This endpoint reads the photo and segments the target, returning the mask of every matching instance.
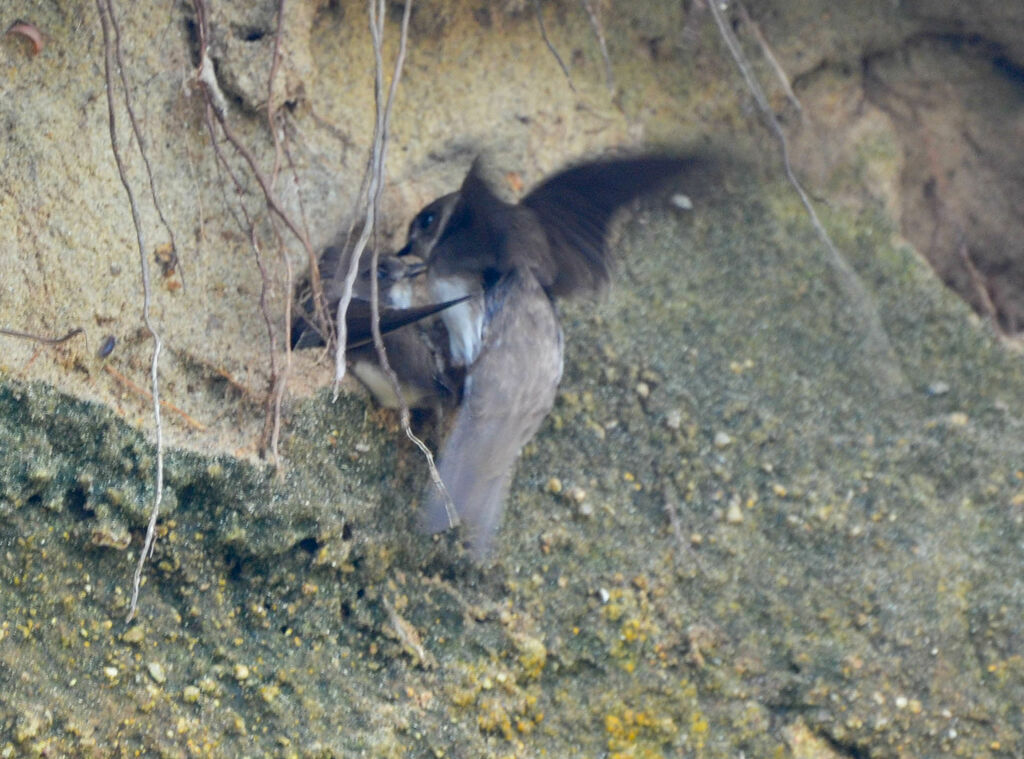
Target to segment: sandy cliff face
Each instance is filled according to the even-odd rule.
[[[201,44],[194,5],[141,2],[116,8],[124,73],[165,224],[161,220],[115,75],[116,132],[141,222],[153,327],[164,341],[159,367],[167,461],[163,513],[136,623],[124,625],[131,575],[154,494],[154,432],[148,387],[154,341],[142,321],[140,257],[128,199],[112,156],[99,10],[10,2],[0,23],[29,22],[43,34],[40,53],[18,32],[0,39],[2,155],[0,182],[0,327],[51,337],[85,330],[57,346],[0,335],[0,752],[11,755],[240,754],[247,750],[303,756],[769,756],[1002,756],[1021,743],[1024,684],[1020,664],[1022,496],[1019,357],[991,329],[1018,326],[1019,209],[1022,17],[1005,3],[974,4],[967,16],[950,3],[755,3],[728,11],[790,139],[795,162],[848,269],[836,266],[780,172],[775,145],[763,130],[702,3],[541,3],[546,44],[532,3],[418,3],[392,121],[381,236],[391,243],[422,203],[456,186],[476,153],[484,152],[510,198],[571,158],[626,144],[711,144],[737,152],[750,168],[696,193],[692,212],[653,198],[633,209],[617,237],[623,266],[605,299],[565,304],[566,371],[556,408],[520,463],[493,565],[473,568],[452,539],[435,542],[415,534],[413,513],[428,476],[418,453],[354,383],[329,402],[330,360],[293,354],[282,404],[279,475],[260,458],[272,366],[284,371],[285,305],[308,254],[268,202],[251,167],[213,122],[212,139],[195,76]],[[279,207],[318,250],[351,223],[373,133],[373,57],[365,7],[345,2],[289,2],[279,28],[276,3],[209,4],[205,37],[232,133],[253,159]],[[772,49],[803,108],[788,103],[757,36]],[[400,9],[391,6],[385,30],[385,70],[397,51]],[[611,62],[610,79],[586,7],[597,13]],[[851,275],[867,298],[851,298]]]

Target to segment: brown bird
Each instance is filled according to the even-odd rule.
[[[414,255],[424,262],[432,301],[467,299],[439,313],[448,331],[450,362],[468,369],[454,427],[440,455],[439,472],[456,513],[452,516],[442,493],[432,489],[420,514],[421,528],[428,533],[443,531],[460,519],[472,555],[478,560],[485,558],[499,524],[515,463],[523,446],[533,437],[553,405],[563,366],[563,336],[553,299],[598,290],[609,281],[614,261],[605,241],[613,215],[623,205],[681,172],[705,168],[710,159],[650,154],[593,161],[568,168],[544,181],[514,205],[501,200],[484,179],[476,161],[459,189],[428,204],[410,223],[407,245],[396,255]]]
[[[368,251],[363,254],[346,318],[347,334],[347,357],[353,373],[373,395],[378,404],[390,408],[398,408],[400,404],[389,379],[380,364],[372,340],[371,278],[375,275],[378,281],[379,321],[388,362],[398,377],[403,398],[409,407],[435,410],[456,398],[460,377],[449,375],[443,349],[444,330],[431,328],[428,318],[459,301],[418,304],[412,279],[424,270],[423,263],[390,255],[380,256],[376,270],[372,271],[372,257]],[[342,294],[343,280],[348,268],[348,257],[340,246],[329,246],[323,253],[318,264],[326,302],[331,313],[335,312]],[[324,339],[311,320],[312,302],[310,297],[303,305],[303,314],[295,320],[292,330],[292,347],[298,349],[323,345]]]

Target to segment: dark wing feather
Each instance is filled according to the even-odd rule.
[[[379,321],[381,333],[386,334],[423,319],[468,299],[472,295],[467,295],[459,298],[439,303],[412,307],[407,309],[398,309],[384,308],[379,311]],[[353,298],[346,314],[347,338],[346,346],[348,350],[372,343],[372,311],[370,301]]]
[[[290,345],[293,350],[307,349],[324,345],[325,340],[310,318],[306,314],[312,314],[312,301],[308,305],[309,310],[303,315],[296,316],[292,323],[290,334]]]
[[[324,249],[318,262],[318,270],[322,282],[325,300],[333,314],[341,297],[351,255],[341,245],[331,245]],[[354,293],[346,313],[347,349],[355,348],[372,343],[371,310],[369,300]],[[301,300],[298,314],[293,321],[290,336],[292,349],[300,349],[325,345],[324,337],[313,320],[313,300],[311,294],[304,293],[299,296]],[[381,334],[387,334],[407,325],[423,319],[460,302],[466,298],[460,298],[441,303],[424,305],[406,309],[396,309],[383,306],[379,309]]]
[[[384,335],[428,317],[465,300],[470,296],[434,304],[430,304],[404,309],[381,308],[379,312],[380,333]],[[372,343],[372,314],[370,302],[354,297],[350,302],[346,316],[347,338],[347,349],[353,349]],[[297,350],[321,346],[325,344],[324,338],[311,319],[312,304],[308,303],[308,310],[294,320],[290,336],[292,349]]]
[[[609,281],[613,263],[607,249],[606,238],[612,217],[619,208],[640,195],[653,190],[670,177],[708,164],[708,158],[697,156],[644,155],[631,157],[607,159],[583,164],[562,171],[542,183],[521,200],[521,205],[533,211],[546,233],[555,274],[549,282],[542,281],[551,296],[563,296],[582,291],[596,291]]]

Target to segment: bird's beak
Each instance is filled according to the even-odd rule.
[[[426,264],[421,261],[408,264],[405,271],[405,278],[412,278],[420,275],[426,271]],[[400,252],[395,255],[400,256],[404,254]]]

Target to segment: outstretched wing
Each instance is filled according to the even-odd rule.
[[[614,158],[585,163],[559,172],[531,191],[519,203],[533,211],[546,233],[554,274],[552,281],[542,283],[553,297],[600,289],[609,280],[613,263],[605,244],[609,226],[615,211],[633,199],[656,188],[667,179],[678,174],[708,167],[713,162],[709,156],[680,156],[649,154],[637,156]]]

